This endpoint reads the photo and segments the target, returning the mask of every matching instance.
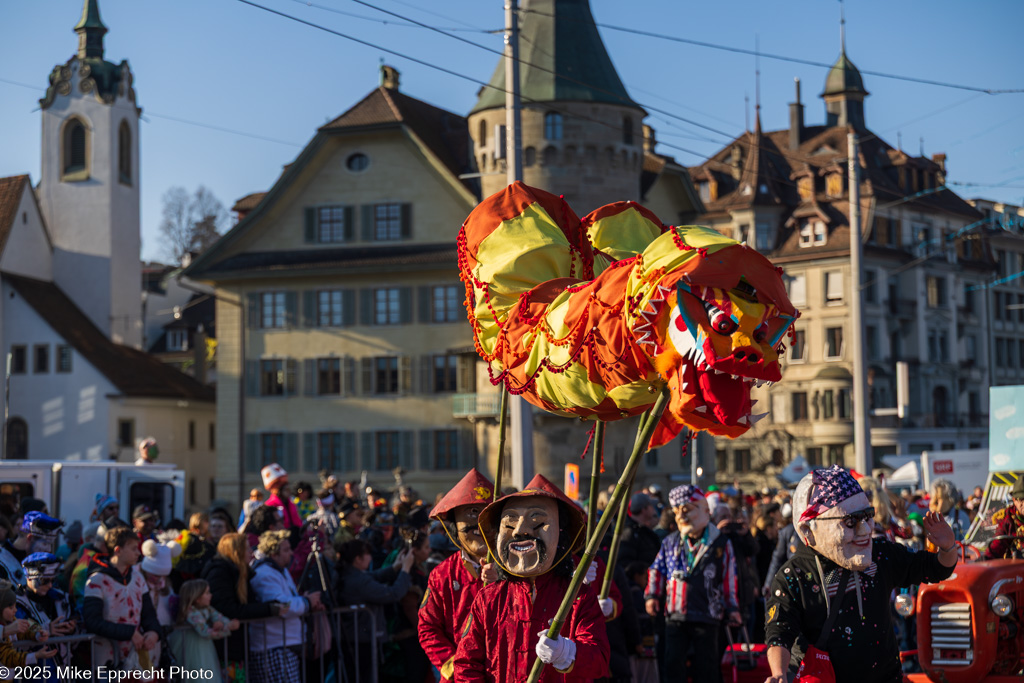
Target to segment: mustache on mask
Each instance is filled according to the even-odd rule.
[[[501,550],[503,560],[507,566],[511,549],[511,545],[518,542],[533,541],[535,542],[541,563],[543,563],[547,555],[547,549],[546,544],[542,539],[534,537],[528,534],[516,534]]]

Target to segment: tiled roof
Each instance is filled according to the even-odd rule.
[[[396,89],[380,86],[347,111],[322,127],[320,131],[332,131],[394,125],[406,125],[456,177],[470,171],[468,125],[465,118],[402,93]],[[464,182],[471,191],[476,192],[475,186]]]
[[[210,273],[220,273],[258,269],[263,272],[270,271],[313,270],[343,268],[348,271],[358,269],[376,269],[400,266],[431,267],[457,267],[457,251],[453,244],[417,244],[413,245],[301,250],[265,252],[246,252],[235,255],[218,262],[210,268]]]
[[[19,175],[0,179],[0,250],[2,250],[14,224],[19,204],[25,188],[29,181],[29,175]]]
[[[145,352],[112,342],[92,322],[55,284],[5,273],[4,277],[25,300],[47,323],[55,331],[126,396],[194,400],[211,402],[215,400],[215,390],[164,364]]]
[[[236,212],[241,211],[248,211],[254,209],[266,195],[266,192],[253,192],[237,200],[231,210]]]

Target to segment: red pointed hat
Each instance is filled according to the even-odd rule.
[[[513,498],[539,496],[550,497],[563,504],[561,508],[570,516],[566,526],[569,538],[574,539],[570,552],[574,552],[585,542],[583,531],[586,527],[587,517],[582,508],[569,498],[554,483],[538,473],[522,491],[503,496],[486,507],[479,515],[479,527],[490,548],[496,546],[498,524],[505,502]]]
[[[494,488],[492,483],[475,468],[469,471],[442,499],[432,510],[431,516],[442,521],[447,513],[457,507],[474,504],[486,506],[492,501]]]

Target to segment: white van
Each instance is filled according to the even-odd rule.
[[[98,493],[113,495],[119,502],[121,520],[130,521],[131,511],[140,504],[146,504],[159,513],[162,524],[184,515],[184,492],[185,472],[170,465],[156,464],[137,467],[132,463],[21,460],[0,462],[0,512],[11,513],[22,497],[36,497],[46,502],[50,514],[70,524],[78,519],[86,527]]]

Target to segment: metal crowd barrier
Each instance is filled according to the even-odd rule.
[[[333,664],[333,680],[339,683],[377,683],[379,672],[380,641],[378,637],[376,617],[372,609],[364,605],[352,605],[296,617],[283,617],[264,619],[242,620],[239,628],[244,646],[244,658],[241,662],[245,668],[247,680],[251,680],[252,648],[262,643],[261,652],[267,652],[286,646],[297,655],[301,665],[301,681],[325,682]],[[65,644],[71,649],[77,644],[88,643],[90,670],[96,672],[95,649],[97,637],[93,633],[51,637],[43,644],[26,640],[13,641],[11,645],[20,650]],[[201,673],[190,667],[188,661],[176,661],[172,660],[172,667],[162,675],[148,680],[177,681],[205,680]],[[311,638],[314,632],[314,622],[324,616],[331,629],[329,648],[315,656],[310,656]],[[228,637],[212,641],[219,652],[221,663],[228,663]],[[40,676],[29,673],[24,677],[15,677],[16,667],[7,667],[12,681],[40,680]],[[360,626],[369,621],[369,638],[360,638]],[[120,666],[118,648],[114,647],[114,671]],[[161,648],[170,648],[168,638],[161,638]],[[267,627],[274,621],[280,621],[280,630]],[[75,668],[74,663],[61,661],[59,665]],[[191,626],[180,626],[173,630],[188,630]]]

